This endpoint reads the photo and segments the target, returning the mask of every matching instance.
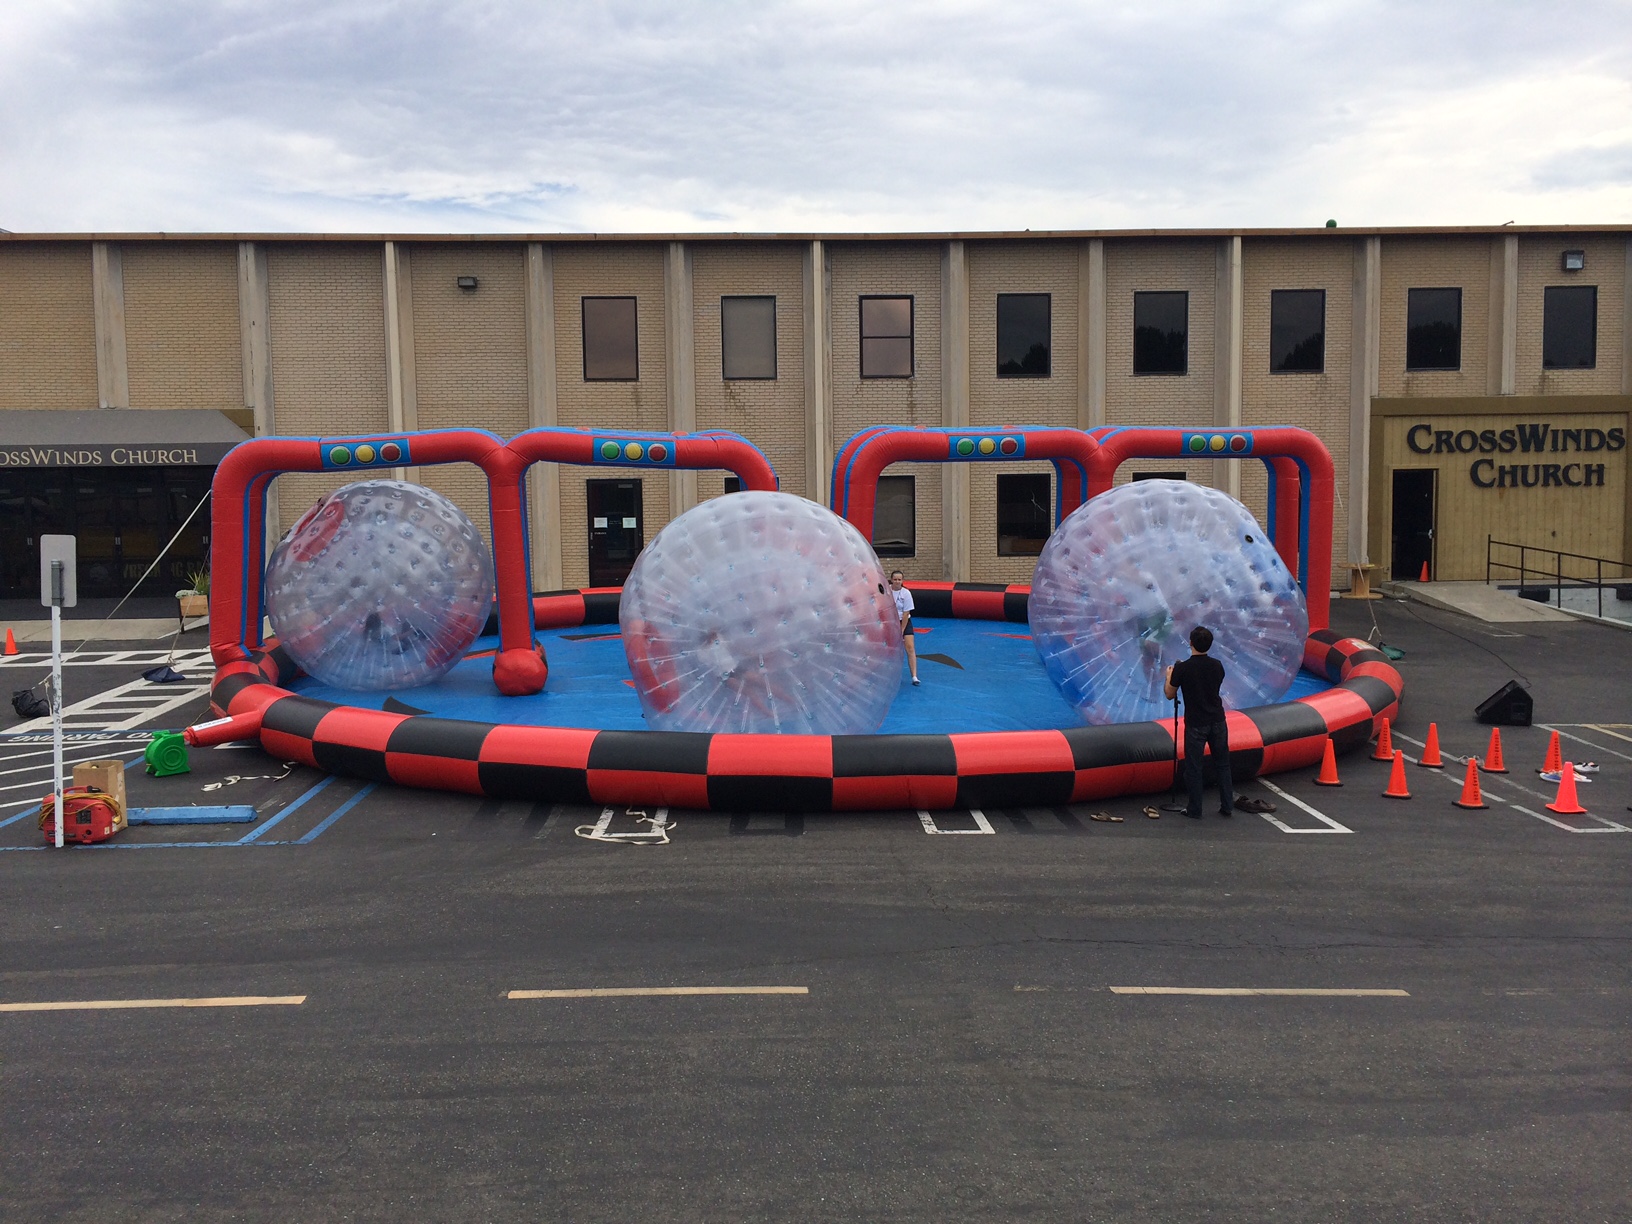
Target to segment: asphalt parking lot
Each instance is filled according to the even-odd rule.
[[[1446,612],[1387,602],[1334,605],[1334,628],[1400,647],[1407,692],[1396,744],[1414,757],[1432,720],[1448,758],[1483,752],[1490,732],[1471,717],[1476,702],[1514,676],[1533,690],[1538,727],[1503,730],[1510,775],[1485,779],[1489,810],[1456,809],[1463,771],[1408,768],[1411,801],[1382,799],[1388,767],[1359,753],[1341,759],[1342,789],[1314,787],[1310,770],[1242,788],[1277,803],[1274,816],[1147,819],[1138,796],[1089,807],[850,815],[644,813],[478,800],[329,778],[240,747],[193,751],[193,773],[163,780],[129,769],[132,805],[250,804],[244,825],[133,827],[105,848],[45,851],[28,809],[48,758],[8,713],[0,732],[0,1005],[232,998],[234,1006],[0,1011],[0,1216],[21,1220],[617,1220],[640,1219],[1623,1220],[1632,1214],[1632,682],[1632,634],[1588,623],[1488,625]],[[114,657],[69,668],[66,699],[80,710],[70,757],[139,755],[148,726],[181,726],[203,714],[203,692],[139,682],[146,657]],[[1588,817],[1554,817],[1536,769],[1555,727],[1570,757],[1603,766],[1580,790]],[[192,632],[177,655],[196,689],[208,677]],[[29,658],[0,672],[33,680]]]

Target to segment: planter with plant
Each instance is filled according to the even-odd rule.
[[[207,568],[200,568],[189,572],[189,586],[176,592],[180,605],[180,614],[183,620],[206,616],[208,612],[209,572]]]

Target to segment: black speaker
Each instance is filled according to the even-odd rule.
[[[1533,710],[1533,700],[1531,694],[1516,681],[1510,681],[1476,707],[1475,715],[1478,722],[1489,725],[1529,726],[1532,722]]]

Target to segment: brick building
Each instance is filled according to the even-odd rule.
[[[834,450],[865,425],[1304,425],[1322,437],[1336,461],[1339,494],[1332,587],[1347,589],[1353,564],[1372,563],[1379,575],[1484,578],[1487,537],[1632,561],[1632,495],[1625,444],[1632,401],[1632,227],[1119,232],[842,236],[556,236],[0,235],[0,597],[33,592],[37,533],[65,529],[80,535],[82,592],[123,593],[204,494],[212,465],[235,439],[253,433],[336,435],[476,425],[507,437],[538,424],[652,430],[733,429],[767,452],[788,491],[825,501]],[[1025,582],[1047,530],[1048,464],[893,467],[881,489],[878,543],[912,577]],[[611,580],[673,513],[727,490],[721,473],[624,475],[541,465],[529,476],[536,589]],[[1257,463],[1192,461],[1129,465],[1218,484],[1262,514],[1265,479]],[[485,524],[485,494],[473,468],[409,471]],[[276,521],[286,528],[332,479],[292,474],[275,483]],[[151,589],[166,591],[205,554],[201,514]]]

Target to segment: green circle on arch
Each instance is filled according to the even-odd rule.
[[[1193,452],[1198,453],[1202,452],[1206,447],[1207,443],[1204,437],[1197,435],[1193,435],[1189,440],[1188,449]]]
[[[619,444],[613,441],[606,441],[601,445],[600,452],[602,457],[609,460],[618,458],[621,452]]]
[[[351,451],[344,446],[334,446],[329,453],[330,462],[336,465],[350,464],[352,457]]]
[[[968,438],[963,438],[958,440],[956,447],[957,452],[961,455],[969,455],[973,453],[974,449],[974,442]]]

